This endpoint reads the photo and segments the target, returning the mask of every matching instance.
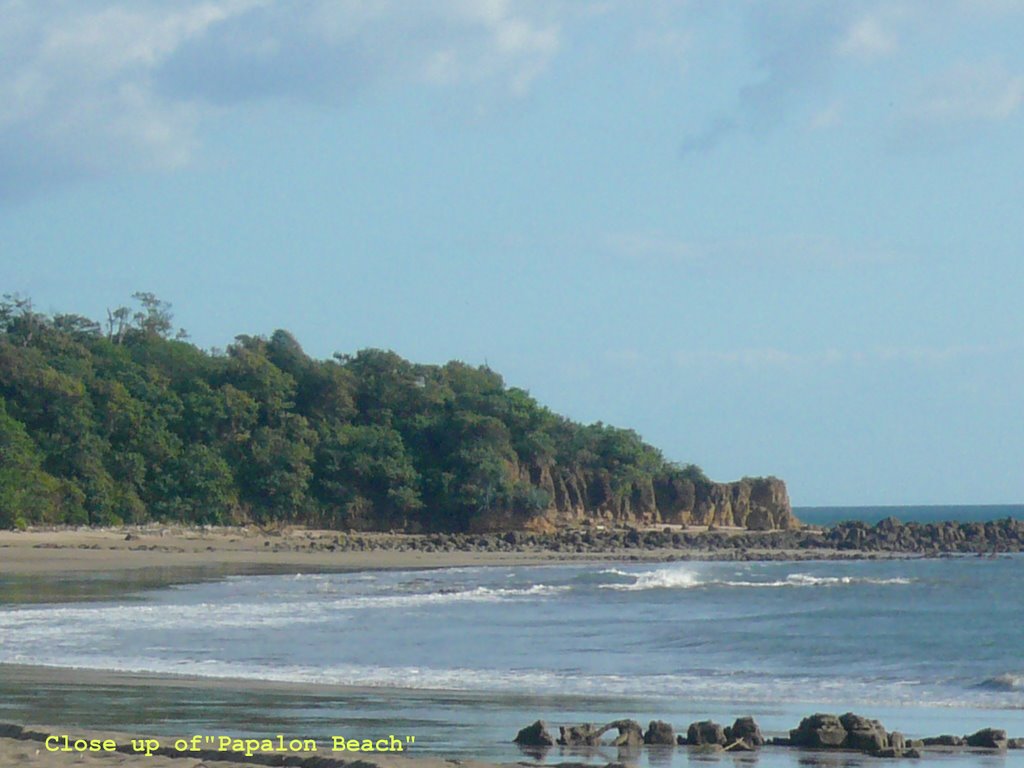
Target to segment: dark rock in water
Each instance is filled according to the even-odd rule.
[[[560,726],[560,736],[557,743],[563,746],[595,746],[600,745],[600,738],[602,731],[596,730],[590,723],[579,724],[581,725],[569,726]]]
[[[843,746],[847,736],[847,732],[836,715],[817,713],[802,720],[798,728],[790,731],[790,741],[793,746],[816,748],[837,748]]]
[[[898,745],[890,743],[890,739],[885,729],[879,721],[849,712],[839,717],[840,724],[847,732],[843,746],[849,749],[859,750],[873,753],[891,746],[898,750],[902,748],[902,744]]]
[[[687,739],[683,734],[678,734],[676,737],[676,744],[680,746],[684,746],[688,744]]]
[[[1007,744],[1007,749],[1024,749],[1024,737],[1016,737],[1008,739]]]
[[[985,728],[965,737],[966,745],[973,747],[979,747],[993,749],[1007,749],[1008,743],[1006,731],[1001,729]]]
[[[642,728],[638,722],[628,719],[614,721],[601,728],[603,732],[615,727],[618,731],[618,735],[612,740],[611,745],[618,747],[640,747],[644,742],[644,736]]]
[[[891,746],[886,734],[882,731],[872,729],[870,730],[856,730],[848,732],[842,746],[849,749],[873,753],[878,750],[884,749]]]
[[[912,747],[903,751],[902,757],[912,759],[921,759],[922,755],[918,748]]]
[[[927,737],[922,740],[924,746],[938,746],[961,747],[965,745],[965,740],[961,737],[947,734],[934,737]]]
[[[663,721],[651,721],[647,731],[643,737],[644,743],[650,745],[676,745],[676,736],[673,727],[669,724]]]
[[[727,742],[723,727],[709,720],[696,722],[689,725],[687,733],[687,742],[691,745],[720,745],[724,746]]]
[[[540,720],[520,730],[513,742],[521,746],[538,747],[547,747],[555,745],[555,741],[546,728],[546,724]]]
[[[897,758],[902,755],[902,751],[889,747],[876,750],[871,753],[873,756],[881,758]]]
[[[24,730],[22,726],[8,723],[0,723],[0,737],[5,738],[18,739],[22,738]]]
[[[764,745],[765,740],[755,720],[749,716],[737,718],[732,726],[725,729],[725,734],[728,740],[745,740],[755,747]]]

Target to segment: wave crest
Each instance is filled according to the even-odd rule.
[[[1003,673],[987,679],[980,684],[979,687],[990,690],[1007,692],[1012,691],[1024,691],[1024,674],[1020,673]]]
[[[900,577],[892,578],[881,578],[842,576],[818,576],[802,573],[789,574],[783,578],[769,581],[736,580],[722,579],[703,579],[694,571],[677,568],[663,568],[648,572],[630,573],[615,569],[600,571],[604,574],[635,578],[633,583],[602,584],[600,588],[624,591],[637,591],[655,589],[687,589],[710,586],[746,588],[825,587],[848,585],[905,585],[913,583],[913,579]]]

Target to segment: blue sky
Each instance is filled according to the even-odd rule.
[[[201,347],[225,347],[237,334],[289,329],[318,358],[371,346],[390,348],[417,362],[485,362],[562,414],[634,428],[674,460],[697,462],[717,480],[770,472],[786,479],[795,504],[1024,503],[1024,257],[1024,2],[997,0],[579,2],[284,0],[0,0],[0,288],[32,297],[38,309],[100,316],[141,290],[171,301],[178,321]]]

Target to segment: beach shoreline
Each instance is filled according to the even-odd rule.
[[[121,766],[155,768],[192,768],[212,763],[223,768],[240,768],[258,765],[289,765],[299,768],[314,766],[320,768],[451,768],[452,761],[432,755],[407,755],[404,750],[369,752],[334,750],[331,742],[313,742],[314,749],[309,749],[309,740],[282,734],[282,749],[276,752],[253,748],[255,740],[244,741],[225,734],[228,745],[217,735],[208,743],[198,734],[154,737],[147,734],[131,734],[117,731],[0,723],[0,768],[21,768],[26,765],[41,768],[60,768],[64,766]],[[459,759],[458,764],[467,768],[489,768],[503,764]]]
[[[0,532],[0,579],[6,603],[79,601],[179,583],[218,579],[235,574],[279,574],[613,563],[649,563],[730,559],[741,553],[745,558],[803,562],[815,560],[902,560],[915,554],[852,550],[727,549],[626,547],[607,551],[551,551],[524,540],[505,552],[482,548],[452,551],[451,547],[474,543],[473,537],[436,536],[441,543],[434,551],[406,548],[401,534],[342,534],[299,527],[268,531],[255,528],[195,528],[153,525],[110,529],[59,529]],[[494,692],[416,687],[360,685],[0,663],[0,679],[26,703],[10,705],[1,720],[53,723],[51,733],[88,733],[105,726],[135,728],[148,734],[147,715],[123,707],[128,719],[94,718],[81,706],[65,715],[48,703],[49,691],[59,701],[91,695],[109,701],[157,697],[166,712],[175,712],[175,703],[243,699],[256,709],[276,700],[347,701],[363,697],[398,702],[419,714],[429,705],[408,702],[437,700],[467,708],[493,705]],[[200,759],[191,755],[68,755],[49,753],[19,739],[3,738],[0,731],[0,768],[25,765],[52,768],[66,765],[195,768]],[[553,711],[647,713],[653,702],[629,695],[609,695],[603,707],[600,695],[558,694],[538,696],[521,690],[501,693],[502,708],[552,718]],[[510,755],[492,746],[479,752],[444,753],[433,749],[406,757],[361,755],[342,757],[336,765],[359,760],[362,768],[445,768],[456,756],[461,764],[487,766],[514,764]],[[798,721],[785,706],[785,723],[775,707],[761,704],[753,714],[768,715],[766,733],[784,733]],[[736,707],[729,716],[746,712],[739,701],[710,702],[678,722]],[[990,724],[988,712],[955,713],[962,731]],[[527,723],[527,716],[518,714],[501,725],[501,742]],[[908,712],[910,730],[928,736],[919,713]],[[155,736],[168,737],[186,718],[154,730]],[[225,762],[223,755],[210,765],[230,767],[254,764],[243,760]],[[721,536],[746,535],[750,532],[718,531]],[[777,759],[796,762],[797,752]],[[1017,717],[1004,724],[1019,730]]]
[[[687,546],[613,546],[600,549],[544,544],[514,544],[500,550],[476,544],[476,537],[468,537],[453,546],[447,538],[442,545],[425,544],[417,548],[406,546],[407,541],[419,544],[433,539],[402,534],[374,533],[349,534],[297,527],[266,532],[255,527],[207,528],[150,525],[145,527],[36,529],[25,531],[0,531],[0,576],[53,576],[165,569],[208,571],[224,576],[236,573],[331,572],[494,566],[515,566],[599,562],[655,562],[731,560],[735,559],[788,561],[870,559],[915,556],[909,553],[820,548],[743,547],[739,549],[709,545]],[[682,530],[699,542],[706,530]],[[726,538],[750,532],[724,530],[715,533]]]

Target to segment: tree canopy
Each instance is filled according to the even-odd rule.
[[[579,468],[604,472],[614,493],[628,493],[639,482],[661,476],[708,482],[698,467],[673,465],[634,432],[600,424],[580,425],[552,412],[486,366],[413,364],[391,351],[369,349],[323,361],[310,358],[291,334],[279,329],[268,337],[239,335],[224,353],[202,351],[174,330],[171,306],[150,293],[137,293],[138,308],[118,307],[102,323],[75,315],[37,313],[28,299],[6,296],[0,304],[0,527],[35,523],[114,524],[158,519],[197,523],[289,521],[343,528],[395,528],[409,530],[461,530],[471,527],[475,516],[497,511],[537,513],[553,504],[549,494],[523,468]]]

